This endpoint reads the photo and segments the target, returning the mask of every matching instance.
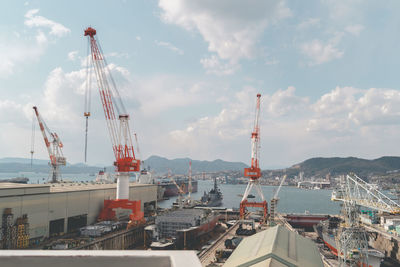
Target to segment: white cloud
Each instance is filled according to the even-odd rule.
[[[155,44],[158,46],[165,47],[170,50],[180,55],[183,55],[184,53],[184,51],[178,48],[172,44],[168,42],[161,41],[157,41],[156,39]]]
[[[265,1],[261,0],[244,1],[238,0],[203,1],[199,0],[188,1],[178,0],[159,0],[159,6],[162,10],[162,18],[165,22],[178,25],[189,31],[196,31],[200,33],[203,38],[208,44],[208,50],[217,54],[219,58],[231,61],[232,64],[236,64],[240,59],[254,57],[256,48],[256,44],[259,38],[267,26],[291,15],[291,12],[284,1],[278,0]]]
[[[334,38],[330,39],[329,41],[325,43],[317,39],[315,39],[310,42],[303,43],[301,46],[302,53],[310,59],[309,64],[310,66],[317,65],[341,58],[343,56],[344,52],[337,47],[342,37],[343,33],[337,33]]]
[[[70,33],[70,29],[69,29],[61,24],[46,18],[42,16],[36,15],[39,11],[39,9],[30,9],[25,15],[25,19],[26,17],[24,24],[29,27],[49,28],[50,30],[50,34],[59,37],[65,36],[66,34]]]
[[[299,29],[308,29],[308,28],[320,26],[320,19],[318,18],[309,18],[301,22],[298,26]]]
[[[142,40],[141,36],[136,36],[136,40],[141,41]]]
[[[371,88],[371,89],[364,91],[362,96],[358,100],[356,104],[349,114],[349,119],[360,125],[378,125],[382,124],[385,125],[390,124],[395,125],[399,123],[400,113],[400,93],[398,90],[390,89],[383,89]]]
[[[0,66],[0,77],[4,78],[9,76],[13,74],[18,64],[23,64],[37,60],[44,52],[43,40],[40,34],[36,37],[36,43],[27,43],[20,41],[12,41],[8,40],[0,45],[0,59],[1,57]]]
[[[356,25],[350,25],[345,28],[345,31],[356,36],[359,36],[361,32],[364,28],[364,26],[359,24],[354,24]]]
[[[341,114],[346,113],[353,109],[357,102],[356,97],[363,91],[353,87],[337,87],[328,93],[321,96],[318,100],[312,107],[315,113],[319,114],[323,116],[337,114]]]
[[[47,42],[48,41],[46,36],[42,31],[38,31],[38,34],[36,36],[36,40],[39,45],[45,45]]]
[[[217,56],[213,55],[210,57],[201,59],[200,62],[208,74],[213,74],[221,76],[222,75],[230,75],[240,68],[240,65],[236,63],[230,62],[221,62],[221,61]]]
[[[295,87],[290,86],[285,90],[278,90],[271,95],[266,95],[263,100],[266,104],[266,108],[270,115],[277,117],[285,116],[296,111],[304,110],[307,107],[309,100],[307,97],[300,97],[295,95]]]
[[[25,25],[31,28],[36,26],[37,30],[33,33],[28,32],[24,33],[24,38],[21,38],[20,33],[13,31],[14,35],[6,40],[0,40],[0,77],[5,78],[13,74],[18,65],[25,64],[36,61],[44,54],[49,43],[49,37],[43,30],[47,27],[51,29],[50,34],[55,36],[56,38],[62,36],[70,30],[60,24],[37,15],[39,9],[31,9],[25,15]]]
[[[77,59],[78,51],[72,51],[68,53],[68,60],[73,61],[75,61]]]
[[[354,131],[360,127],[364,127],[382,125],[397,125],[400,117],[400,91],[391,89],[381,89],[371,88],[366,90],[352,87],[336,87],[335,89],[321,97],[312,107],[314,113],[309,121],[309,131],[336,132],[348,133]]]

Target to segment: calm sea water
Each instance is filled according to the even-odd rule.
[[[333,214],[338,214],[340,211],[339,203],[330,201],[331,190],[310,190],[300,189],[293,187],[287,187],[283,186],[280,191],[279,196],[278,211],[285,213],[303,213],[308,210],[310,213]],[[241,198],[238,194],[243,194],[245,189],[246,185],[219,184],[219,187],[223,194],[223,206],[229,208],[238,208],[240,203]],[[16,177],[26,177],[30,179],[29,183],[42,183],[47,181],[48,173],[0,173],[0,179],[4,179]],[[209,191],[213,186],[213,182],[200,180],[198,183],[198,192],[192,194],[193,199],[200,199],[204,192],[205,191]],[[63,180],[76,181],[91,181],[95,179],[95,176],[91,176],[88,174],[63,174]],[[277,187],[275,186],[262,186],[263,193],[268,202],[272,197]],[[163,208],[171,207],[176,198],[177,197],[171,197],[170,199],[159,202],[159,206]],[[255,189],[251,194],[256,195]],[[135,179],[131,177],[132,182]]]
[[[285,213],[303,213],[306,211],[316,214],[340,214],[340,207],[338,202],[334,202],[330,200],[332,190],[320,189],[322,190],[308,190],[291,187],[283,186],[280,191],[279,196],[278,211]],[[238,208],[242,197],[237,195],[244,193],[246,185],[219,184],[219,188],[223,194],[223,206],[229,208]],[[194,199],[200,199],[204,192],[210,190],[213,186],[213,181],[204,181],[200,180],[198,183],[198,192],[192,194]],[[277,187],[275,186],[262,186],[263,193],[268,202],[272,197]],[[159,202],[159,206],[163,208],[170,207],[177,197],[173,197],[166,201]],[[257,197],[255,190],[250,192]]]

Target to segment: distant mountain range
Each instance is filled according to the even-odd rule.
[[[285,169],[273,170],[263,170],[264,175],[280,175],[285,171],[290,176],[298,175],[301,171],[306,176],[316,176],[323,177],[329,173],[333,176],[353,172],[361,176],[367,176],[371,174],[384,174],[388,172],[392,172],[400,169],[400,157],[391,157],[387,156],[376,159],[370,160],[353,157],[341,158],[337,157],[327,158],[312,158],[300,163]],[[158,156],[151,156],[144,161],[143,167],[152,169],[158,174],[166,173],[170,168],[173,174],[188,174],[190,158],[169,159]],[[48,160],[34,159],[32,168],[30,164],[30,159],[24,158],[2,158],[0,161],[0,172],[7,172],[11,173],[20,172],[42,172],[47,173],[49,170]],[[192,173],[209,172],[232,171],[242,171],[247,165],[241,162],[229,162],[218,159],[213,161],[208,161],[192,160]],[[81,163],[77,164],[69,164],[61,169],[63,173],[96,173],[103,167],[91,166]],[[114,166],[108,166],[106,171],[114,171]]]
[[[167,173],[169,168],[173,174],[187,174],[189,169],[189,162],[192,161],[192,173],[208,172],[233,171],[243,170],[247,165],[241,162],[232,162],[224,161],[219,159],[212,161],[206,161],[192,160],[189,158],[180,158],[171,160],[163,157],[157,156],[151,156],[143,162],[146,168],[149,166],[151,170],[154,170],[158,173]]]
[[[365,177],[372,174],[383,174],[394,171],[400,170],[400,157],[386,156],[376,159],[370,160],[353,157],[339,158],[341,157],[323,158],[322,157],[316,158],[312,158],[286,169],[287,175],[298,175],[299,172],[304,172],[304,176],[315,176],[324,177],[329,173],[333,176],[345,174],[352,172]]]
[[[49,171],[48,160],[34,159],[32,167],[29,158],[2,158],[0,161],[0,172],[7,172],[11,173],[20,172],[43,172],[45,173]],[[175,174],[188,174],[190,158],[169,159],[157,156],[151,156],[144,161],[143,167],[149,168],[157,173],[167,173],[169,168]],[[240,162],[229,162],[218,159],[213,161],[206,161],[192,160],[192,173],[205,172],[232,171],[243,170],[247,165]],[[81,163],[75,164],[67,164],[67,166],[62,167],[61,170],[64,173],[96,173],[103,168],[95,166],[91,166]],[[114,166],[108,166],[106,171],[114,171]]]

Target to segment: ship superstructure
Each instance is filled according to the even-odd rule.
[[[215,207],[221,206],[222,204],[223,195],[219,188],[218,187],[217,182],[215,177],[214,179],[214,186],[208,193],[204,192],[204,195],[201,197],[200,202],[200,206]]]

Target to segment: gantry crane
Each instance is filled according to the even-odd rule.
[[[66,164],[66,159],[63,155],[62,151],[63,145],[60,139],[57,134],[49,129],[44,121],[40,115],[36,106],[33,107],[41,131],[43,136],[43,137],[49,156],[50,160],[49,164],[51,167],[49,178],[51,183],[56,183],[60,181],[61,175],[59,170],[59,166],[63,165],[64,167]],[[52,140],[49,142],[46,132],[51,136]],[[31,154],[33,155],[33,146],[32,144]],[[34,129],[34,127],[31,128]]]
[[[364,181],[352,172],[345,177],[341,177],[340,183],[338,188],[332,192],[332,201],[343,201],[343,208],[342,212],[344,216],[345,220],[344,224],[340,227],[336,240],[338,247],[338,253],[339,261],[341,266],[347,266],[347,262],[352,266],[363,264],[368,265],[368,243],[365,229],[360,225],[359,220],[360,211],[359,208],[361,206],[381,212],[386,212],[392,214],[400,214],[400,205],[395,202],[381,192],[374,186]]]
[[[244,218],[246,207],[259,207],[263,208],[264,212],[264,221],[266,220],[268,212],[267,202],[264,197],[259,183],[259,179],[261,176],[261,171],[259,167],[260,136],[259,120],[260,112],[260,102],[261,94],[257,94],[256,107],[255,117],[254,124],[254,128],[251,137],[252,150],[251,151],[251,164],[250,168],[244,168],[244,176],[250,178],[248,183],[244,194],[240,204],[240,217]],[[247,198],[253,187],[255,187],[256,190],[261,199],[261,202],[248,202]]]
[[[132,141],[129,123],[129,116],[124,106],[114,80],[112,76],[100,45],[97,38],[95,28],[88,27],[84,32],[84,36],[88,36],[88,47],[90,47],[90,56],[88,56],[88,62],[87,66],[88,76],[86,98],[84,115],[86,119],[86,127],[88,124],[88,119],[90,115],[90,93],[91,75],[93,70],[95,74],[109,134],[111,141],[115,159],[114,165],[116,166],[117,187],[116,200],[104,200],[104,206],[99,217],[100,220],[109,220],[115,218],[115,213],[113,209],[119,208],[131,210],[130,218],[133,225],[144,222],[144,216],[141,210],[141,201],[129,201],[129,172],[140,172],[140,160],[136,159]],[[85,143],[85,150],[87,146]]]

